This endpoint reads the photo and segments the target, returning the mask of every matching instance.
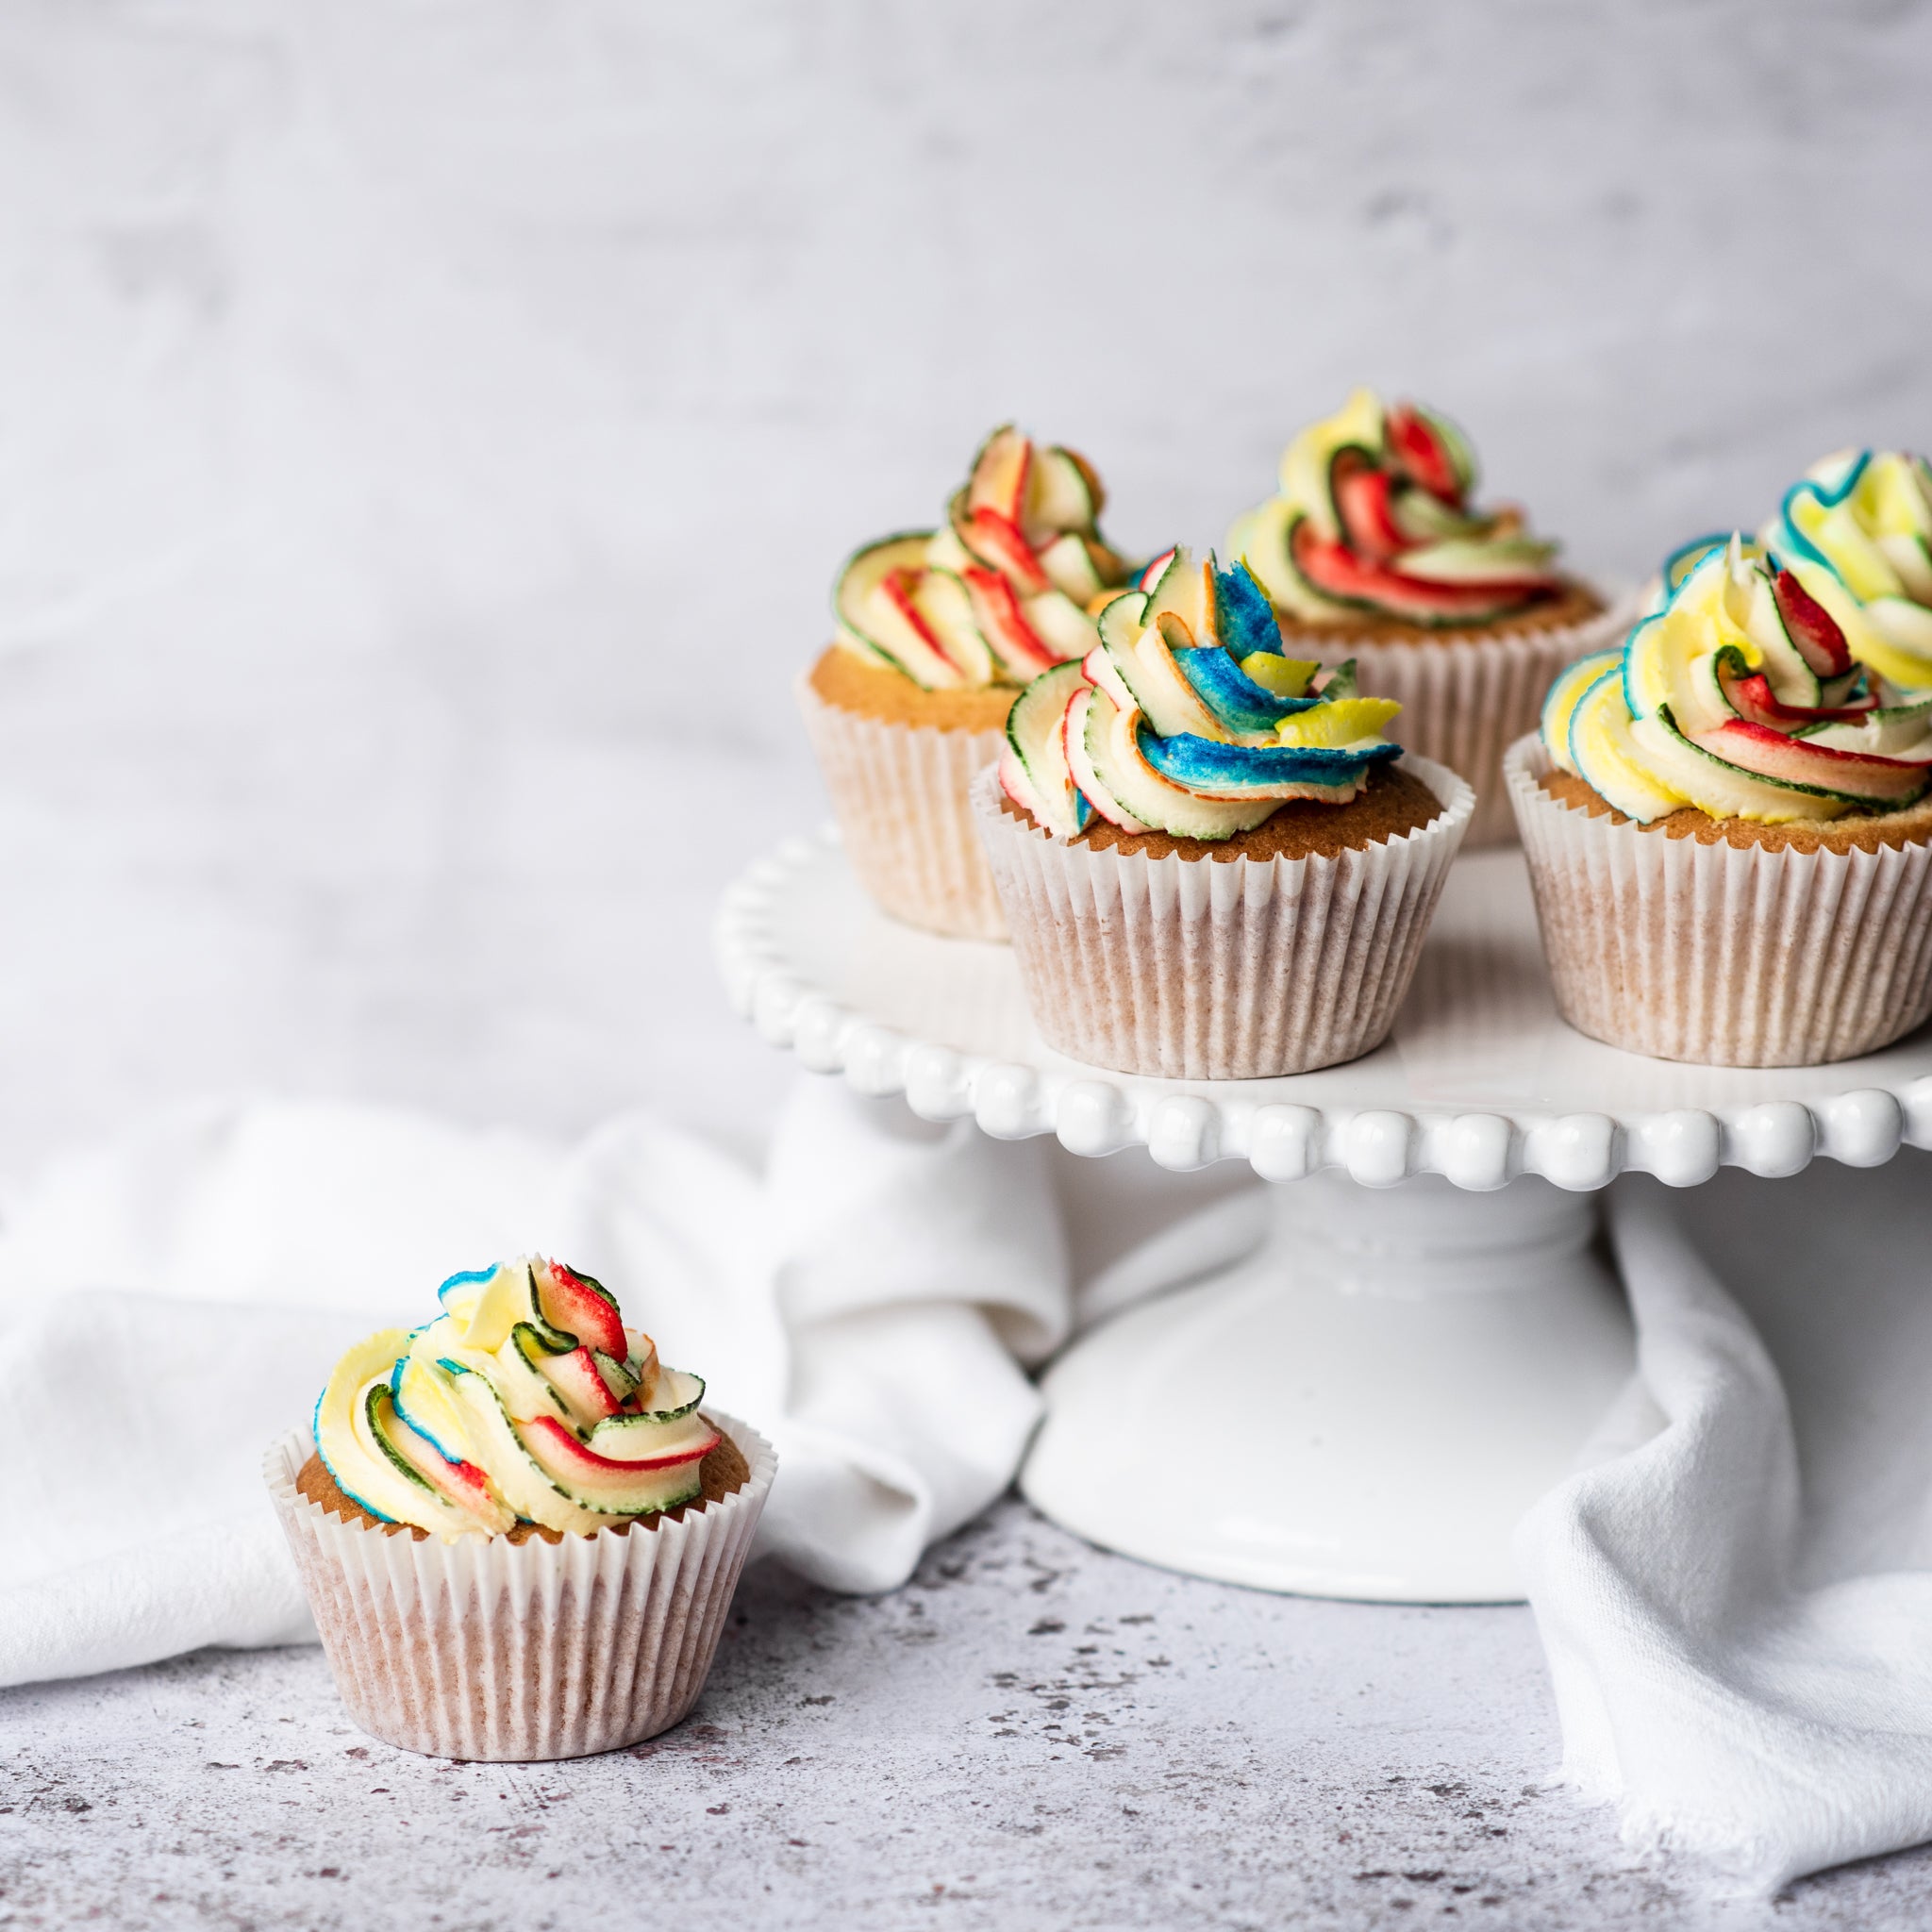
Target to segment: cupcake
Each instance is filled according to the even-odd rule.
[[[1924,1023],[1932,1005],[1932,696],[1907,699],[1861,659],[1874,636],[1852,604],[1836,618],[1791,568],[1756,543],[1738,537],[1693,545],[1667,564],[1657,608],[1635,626],[1622,649],[1591,656],[1562,674],[1548,695],[1540,736],[1523,740],[1505,761],[1559,1010],[1579,1030],[1617,1046],[1681,1061],[1750,1066],[1816,1065],[1874,1051]]]
[[[1761,541],[1848,630],[1860,659],[1897,690],[1932,689],[1932,467],[1921,457],[1900,452],[1845,451],[1821,461],[1784,494],[1779,511],[1761,533]],[[1847,604],[1857,606],[1848,622]]]
[[[680,1721],[701,1692],[775,1466],[771,1448],[747,1425],[704,1411],[701,1379],[659,1363],[650,1337],[624,1326],[617,1303],[599,1282],[558,1262],[531,1258],[451,1276],[439,1291],[442,1312],[421,1328],[381,1330],[339,1360],[316,1404],[311,1435],[296,1432],[270,1450],[265,1474],[349,1715],[374,1737],[412,1750],[465,1759],[536,1760],[585,1756],[641,1740]]]
[[[1501,755],[1513,740],[1535,726],[1542,698],[1556,674],[1580,655],[1607,643],[1619,625],[1598,592],[1555,567],[1556,544],[1529,536],[1516,508],[1474,509],[1476,465],[1469,442],[1448,420],[1410,403],[1386,407],[1372,391],[1358,389],[1340,413],[1301,432],[1281,458],[1278,493],[1237,521],[1228,543],[1266,588],[1281,623],[1287,649],[1330,663],[1354,658],[1362,691],[1401,703],[1401,742],[1465,775],[1477,792],[1471,846],[1508,841],[1512,818],[1500,780]]]
[[[1091,610],[1131,575],[1097,531],[1104,493],[1091,466],[1071,449],[1040,446],[1009,425],[993,432],[975,456],[968,482],[951,500],[946,528],[891,537],[862,547],[845,563],[835,589],[836,639],[800,683],[799,699],[854,870],[881,908],[908,924],[950,936],[1002,940],[1007,930],[972,821],[967,792],[974,773],[999,757],[1012,700],[1030,680],[1064,660],[1080,658],[1098,642]]]
[[[1474,803],[1466,783],[1385,737],[1398,706],[1357,691],[1353,669],[1286,656],[1267,594],[1245,565],[1224,570],[1176,548],[1102,610],[1095,651],[1041,675],[1015,703],[1001,763],[976,780],[974,799],[1034,1018],[1047,1041],[1074,1058],[1124,1072],[1189,1078],[1248,1078],[1301,1072],[1352,1058],[1378,1045],[1391,1027]]]

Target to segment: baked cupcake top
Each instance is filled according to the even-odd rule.
[[[843,566],[834,591],[837,643],[870,663],[892,668],[930,691],[1023,685],[1058,662],[1084,656],[1098,641],[1091,608],[1131,576],[1131,568],[1105,542],[1097,526],[1105,497],[1098,476],[1083,457],[1058,445],[1039,445],[1008,425],[991,433],[975,456],[968,481],[950,500],[946,527],[889,537],[859,549]]]
[[[700,1493],[702,1460],[722,1440],[697,1410],[706,1386],[698,1377],[660,1365],[650,1337],[624,1326],[617,1302],[599,1282],[560,1263],[533,1257],[452,1276],[439,1290],[442,1312],[420,1329],[385,1328],[356,1344],[338,1361],[316,1405],[313,1430],[318,1454],[340,1491],[370,1514],[454,1541],[466,1533],[501,1534],[526,1521],[555,1531],[585,1533],[687,1502]]]
[[[1791,568],[1750,540],[1735,535],[1686,547],[1667,563],[1655,609],[1634,626],[1622,649],[1593,654],[1566,670],[1552,687],[1542,713],[1542,741],[1557,766],[1581,778],[1620,813],[1645,824],[1690,806],[1715,819],[1738,818],[1772,824],[1894,809],[1917,800],[1932,784],[1932,695],[1906,702],[1853,653],[1844,626]]]
[[[1338,413],[1301,431],[1282,456],[1277,493],[1236,521],[1228,546],[1255,574],[1280,611],[1304,622],[1334,626],[1388,619],[1424,628],[1469,626],[1505,618],[1559,599],[1571,587],[1552,564],[1556,544],[1528,536],[1521,511],[1507,507],[1480,512],[1470,503],[1476,480],[1476,462],[1467,440],[1449,420],[1412,403],[1386,406],[1373,391],[1359,388]]]
[[[1126,833],[1162,832],[1176,838],[1220,841],[1258,825],[1291,799],[1345,805],[1362,791],[1374,768],[1401,756],[1381,732],[1400,706],[1357,694],[1352,663],[1329,669],[1287,656],[1267,595],[1245,564],[1224,570],[1178,547],[1148,566],[1138,588],[1107,603],[1098,621],[1098,643],[1084,660],[1060,664],[1031,682],[1011,709],[999,779],[1008,796],[1051,834],[1076,837],[1095,815]]]
[[[1785,493],[1778,512],[1761,532],[1761,542],[1801,576],[1813,594],[1845,623],[1846,593],[1857,602],[1866,622],[1863,635],[1849,624],[1854,653],[1894,686],[1907,690],[1932,688],[1932,469],[1923,458],[1901,451],[1842,451],[1817,463]]]

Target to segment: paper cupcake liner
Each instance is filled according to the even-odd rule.
[[[1501,772],[1502,758],[1513,741],[1539,724],[1543,699],[1556,676],[1577,658],[1618,641],[1635,619],[1635,605],[1626,599],[1580,623],[1521,635],[1458,630],[1452,637],[1404,642],[1352,640],[1347,630],[1295,626],[1284,647],[1333,663],[1355,657],[1362,692],[1398,701],[1404,708],[1388,733],[1411,750],[1463,775],[1476,791],[1475,810],[1463,844],[1470,849],[1513,841],[1517,831]]]
[[[776,1465],[773,1449],[752,1429],[726,1415],[708,1412],[741,1449],[751,1471],[741,1490],[675,1521],[520,1543],[473,1534],[451,1544],[338,1518],[298,1492],[294,1483],[313,1446],[307,1430],[292,1431],[268,1451],[263,1473],[308,1596],[335,1682],[353,1721],[378,1740],[421,1753],[461,1759],[538,1761],[591,1756],[652,1737],[686,1716],[702,1691]]]
[[[975,773],[999,758],[1006,741],[1000,731],[946,730],[871,718],[827,704],[812,690],[808,674],[797,681],[798,699],[849,858],[860,881],[881,908],[906,924],[946,936],[996,941],[1008,938],[1007,925],[974,822],[968,795]]]
[[[1932,847],[1921,844],[1841,853],[1707,844],[1566,807],[1540,788],[1553,762],[1534,734],[1510,749],[1504,771],[1531,874],[1542,941],[1559,1012],[1577,1030],[1615,1046],[1672,1060],[1751,1067],[1818,1065],[1873,1052],[1922,1024],[1932,1011]]]
[[[1057,1050],[1091,1064],[1128,1073],[1193,1079],[1237,1079],[1293,1074],[1344,1061],[1370,1051],[1386,1037],[1410,979],[1441,889],[1473,811],[1472,789],[1454,773],[1412,754],[1404,763],[1446,808],[1427,827],[1362,848],[1291,859],[1150,858],[1061,840],[1006,811],[994,769],[975,779],[973,800],[1012,931],[1019,970],[1039,1031]]]

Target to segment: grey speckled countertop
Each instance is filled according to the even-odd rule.
[[[143,1926],[537,1928],[655,1922],[673,1910],[711,1928],[794,1925],[1356,1927],[1457,1919],[1488,1926],[1923,1926],[1932,1916],[1932,1853],[1920,1852],[1800,1884],[1770,1905],[1720,1906],[1620,1846],[1609,1818],[1548,1785],[1557,1740],[1534,1629],[1524,1609],[1432,1610],[1285,1599],[1185,1579],[1096,1553],[1009,1501],[928,1557],[911,1586],[878,1600],[839,1599],[767,1565],[746,1580],[706,1698],[684,1726],[631,1751],[573,1764],[504,1767],[414,1758],[360,1737],[340,1710],[319,1650],[202,1654],[138,1671],[0,1694],[0,1924]]]

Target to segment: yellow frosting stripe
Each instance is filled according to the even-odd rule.
[[[1627,816],[1645,823],[1677,809],[1687,799],[1651,773],[1633,738],[1631,714],[1624,699],[1620,677],[1612,671],[1601,675],[1579,692],[1567,724],[1565,768],[1583,774],[1603,798]]]
[[[1290,442],[1279,464],[1279,494],[1287,506],[1310,519],[1326,535],[1340,534],[1328,486],[1335,454],[1349,446],[1378,453],[1383,445],[1385,416],[1381,400],[1372,389],[1358,387],[1336,413],[1303,429]]]
[[[1570,736],[1574,712],[1589,689],[1607,673],[1621,666],[1623,652],[1619,649],[1591,654],[1566,668],[1555,680],[1545,700],[1541,722],[1543,741],[1558,767],[1574,774],[1576,769],[1570,756]]]
[[[1278,741],[1285,746],[1341,748],[1382,742],[1383,729],[1402,708],[1397,701],[1376,698],[1340,698],[1283,720],[1277,727]]]

